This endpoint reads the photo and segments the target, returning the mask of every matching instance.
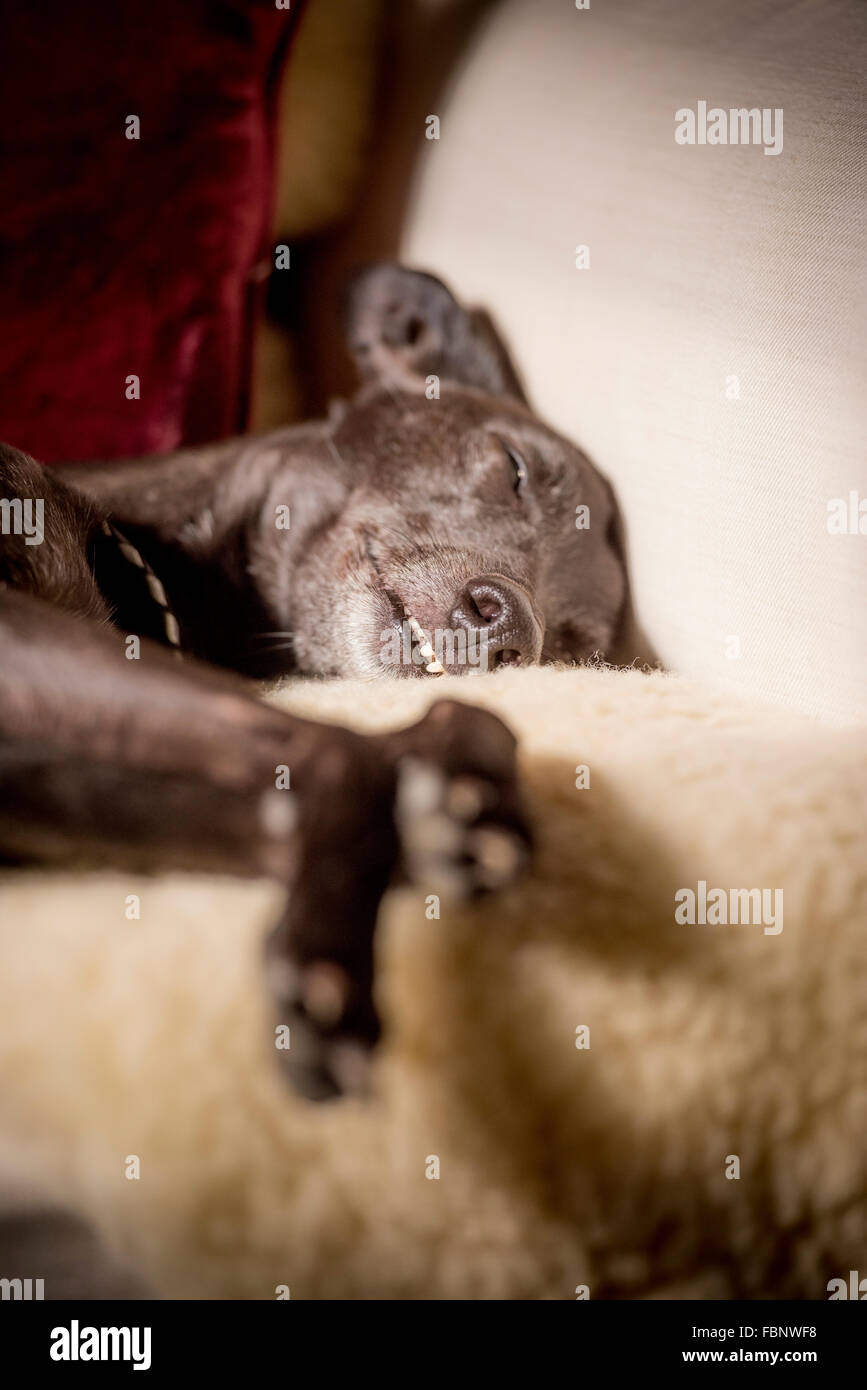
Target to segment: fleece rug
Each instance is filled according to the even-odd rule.
[[[421,887],[390,892],[378,923],[378,997],[386,1027],[369,1098],[317,1106],[294,1095],[280,1068],[261,966],[261,945],[281,906],[272,885],[180,876],[6,874],[0,881],[0,1166],[4,1181],[87,1219],[116,1256],[163,1296],[201,1298],[371,1298],[828,1297],[828,1282],[863,1266],[867,1230],[867,730],[835,730],[658,673],[549,669],[505,672],[481,679],[367,684],[289,682],[269,696],[298,713],[372,730],[414,721],[440,693],[487,705],[514,728],[539,847],[531,871],[510,890],[473,903],[431,902]],[[126,917],[130,894],[140,898],[140,917]]]

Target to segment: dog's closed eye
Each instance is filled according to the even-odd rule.
[[[513,491],[520,496],[525,489],[528,481],[528,469],[525,461],[521,454],[512,446],[503,441],[503,449],[512,467],[513,473]]]

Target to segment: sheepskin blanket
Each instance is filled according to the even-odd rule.
[[[491,707],[515,728],[539,844],[533,871],[514,889],[468,905],[443,903],[438,919],[418,889],[391,893],[379,926],[379,995],[386,1028],[372,1098],[316,1106],[294,1095],[280,1070],[262,978],[261,943],[280,906],[270,885],[181,877],[7,875],[0,885],[3,969],[0,978],[0,1148],[4,1169],[95,1224],[111,1248],[165,1296],[233,1298],[519,1298],[827,1296],[827,1281],[863,1267],[867,1248],[867,731],[833,731],[656,673],[528,670],[457,683],[287,684],[274,697],[296,712],[372,729],[414,720],[439,693]],[[141,919],[126,920],[125,901],[139,894]]]

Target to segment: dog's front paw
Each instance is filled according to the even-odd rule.
[[[401,845],[402,864],[406,878],[440,895],[462,897],[503,888],[520,874],[528,862],[531,848],[530,828],[522,807],[517,778],[514,737],[499,719],[482,709],[446,699],[435,704],[419,724],[395,736],[397,777],[395,821]]]
[[[396,871],[435,894],[465,896],[502,888],[520,872],[530,855],[530,833],[520,800],[515,761],[516,740],[500,720],[482,709],[443,699],[414,727],[382,738],[363,739],[340,730],[328,730],[297,778],[296,872],[291,885],[286,914],[269,941],[267,953],[269,987],[276,1006],[276,1039],[283,1065],[296,1089],[311,1100],[366,1094],[373,1051],[381,1033],[373,996],[373,940],[380,899]]]
[[[305,757],[293,764],[293,790],[296,798],[295,867],[290,882],[285,915],[268,942],[266,955],[268,987],[276,1008],[276,1037],[280,1060],[296,1089],[310,1099],[323,1100],[346,1094],[366,1093],[370,1058],[381,1032],[373,997],[373,939],[380,900],[392,876],[400,853],[393,821],[395,775],[378,742],[325,725],[315,735]]]
[[[295,1089],[308,1100],[323,1101],[345,1096],[366,1097],[370,1084],[370,1067],[374,1048],[380,1034],[380,1024],[372,1004],[370,986],[362,988],[346,967],[326,958],[301,965],[288,958],[284,933],[278,931],[272,938],[267,957],[267,977],[276,1012],[275,1040],[284,1070]]]

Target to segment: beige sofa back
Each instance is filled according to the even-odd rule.
[[[440,138],[426,143],[403,249],[404,259],[442,274],[461,293],[493,306],[513,346],[537,407],[561,430],[578,440],[613,481],[624,507],[638,616],[663,661],[681,672],[750,691],[841,724],[867,716],[867,534],[857,534],[858,505],[867,531],[867,471],[864,466],[865,297],[864,292],[864,62],[867,10],[858,0],[731,0],[722,6],[688,0],[619,0],[579,9],[563,0],[508,0],[486,20],[440,111]],[[766,109],[765,143],[679,143],[675,133],[702,117],[722,134],[714,109],[740,109]]]

